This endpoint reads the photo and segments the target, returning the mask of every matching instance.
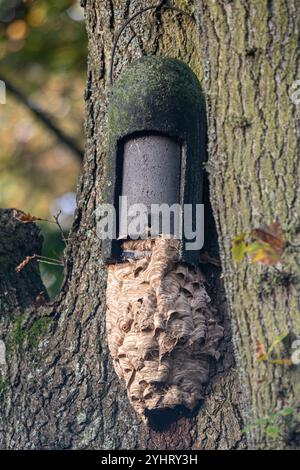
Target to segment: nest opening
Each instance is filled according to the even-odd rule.
[[[166,430],[173,423],[179,419],[183,417],[188,417],[191,415],[191,411],[187,407],[183,405],[178,405],[173,407],[151,409],[145,409],[144,414],[148,424],[152,429],[158,432],[162,432]]]

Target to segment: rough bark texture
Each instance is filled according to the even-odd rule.
[[[258,365],[255,358],[256,341],[261,339],[267,348],[277,336],[287,331],[300,335],[299,298],[299,249],[290,246],[286,251],[282,268],[276,270],[245,262],[236,267],[233,263],[230,251],[231,239],[239,233],[272,221],[277,218],[285,231],[287,240],[294,245],[299,245],[299,128],[299,108],[293,104],[291,97],[292,84],[299,75],[299,45],[300,1],[250,1],[199,2],[199,21],[202,41],[205,45],[205,86],[208,104],[209,150],[209,170],[211,189],[211,199],[217,226],[227,299],[230,306],[237,361],[244,393],[247,397],[246,422],[265,416],[285,406],[299,407],[300,367],[287,367],[263,363]],[[251,445],[262,447],[281,447],[299,445],[299,437],[291,425],[284,439],[268,439],[262,427],[252,436]],[[294,442],[288,440],[294,435]]]
[[[205,266],[210,296],[226,331],[222,346],[222,358],[212,376],[203,403],[193,415],[182,417],[160,431],[147,427],[139,420],[115,374],[107,345],[105,325],[106,270],[99,257],[101,247],[95,231],[94,212],[99,202],[103,180],[103,160],[106,150],[106,113],[109,96],[109,63],[114,35],[125,19],[149,3],[145,1],[87,0],[85,4],[89,47],[86,136],[87,144],[83,172],[78,188],[78,207],[66,254],[66,278],[59,298],[51,305],[36,308],[36,297],[43,288],[37,278],[35,264],[27,266],[20,274],[14,274],[14,267],[27,255],[39,250],[39,243],[29,238],[35,235],[34,225],[13,221],[7,225],[8,212],[1,213],[0,225],[1,233],[1,339],[6,346],[6,362],[1,364],[0,400],[1,404],[0,443],[2,448],[188,449],[238,449],[246,446],[241,431],[243,415],[247,421],[268,414],[276,408],[287,405],[296,406],[299,373],[296,369],[255,363],[255,341],[260,338],[268,345],[274,338],[274,332],[282,333],[288,325],[295,333],[299,332],[299,262],[290,246],[282,274],[274,276],[272,270],[245,263],[237,268],[232,263],[229,240],[238,233],[278,217],[290,240],[295,244],[299,223],[295,209],[299,204],[297,167],[299,163],[299,113],[290,100],[289,88],[299,72],[299,52],[297,48],[300,12],[298,0],[208,1],[178,0],[173,3],[196,16],[197,25],[171,11],[159,17],[147,12],[128,27],[122,37],[115,61],[116,75],[131,60],[145,54],[157,54],[179,58],[191,66],[204,88],[208,104],[209,174],[214,215],[216,220],[227,297],[230,304],[229,320],[219,268]],[[294,428],[294,440],[275,443],[259,432],[251,438],[249,445],[259,447],[288,447],[297,445],[297,436]],[[217,256],[215,227],[207,199],[206,250],[212,255]],[[230,319],[234,328],[234,339],[239,371],[244,393],[240,393],[231,346]],[[15,244],[15,233],[23,238]]]

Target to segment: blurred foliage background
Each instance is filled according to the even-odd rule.
[[[15,207],[40,218],[51,219],[61,210],[60,221],[66,236],[71,226],[76,203],[75,196],[77,178],[81,170],[81,158],[63,138],[59,138],[33,113],[31,108],[36,108],[49,117],[52,123],[81,150],[84,146],[83,120],[84,116],[84,92],[86,73],[87,42],[86,38],[83,13],[79,0],[0,0],[0,78],[6,85],[6,103],[0,105],[0,207]],[[61,258],[64,245],[58,228],[54,223],[41,222],[40,226],[44,236],[44,255],[56,259]],[[44,282],[52,298],[58,291],[63,277],[62,268],[40,263],[40,267]],[[25,105],[21,97],[25,98]]]

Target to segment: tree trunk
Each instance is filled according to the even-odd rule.
[[[0,219],[0,254],[1,345],[0,366],[1,370],[0,393],[1,412],[0,423],[1,448],[25,449],[245,449],[246,443],[242,430],[244,424],[286,406],[297,407],[299,368],[255,362],[255,340],[261,340],[267,346],[288,328],[299,334],[299,263],[291,246],[286,251],[286,261],[280,275],[271,268],[245,263],[235,267],[230,250],[231,239],[236,235],[277,217],[293,245],[299,227],[297,219],[297,163],[299,159],[299,112],[290,100],[289,89],[299,70],[299,54],[297,48],[300,15],[297,1],[229,1],[179,0],[173,3],[196,17],[197,23],[171,11],[157,15],[147,12],[134,21],[121,36],[115,59],[114,75],[132,60],[146,54],[174,57],[184,61],[194,70],[204,89],[207,101],[209,150],[207,166],[210,186],[210,199],[205,181],[206,225],[205,250],[215,258],[220,247],[222,270],[212,265],[200,265],[207,277],[212,302],[225,329],[221,358],[211,376],[205,399],[196,411],[159,430],[144,425],[134,412],[115,374],[107,345],[105,326],[105,309],[106,269],[100,258],[101,245],[96,235],[94,211],[98,206],[103,185],[103,163],[106,152],[106,114],[109,97],[109,63],[115,34],[126,19],[149,3],[145,1],[84,0],[89,44],[88,79],[86,94],[86,152],[83,171],[78,187],[78,207],[65,256],[65,280],[59,297],[51,304],[40,306],[42,286],[33,260],[18,274],[14,269],[26,256],[40,252],[40,238],[33,224],[25,224],[15,219],[10,211],[2,211]],[[249,439],[248,446],[262,448],[297,446],[297,428],[292,428],[293,439],[270,440],[259,426]],[[238,368],[234,366],[231,335],[231,324]],[[222,278],[225,282],[227,306]],[[243,385],[240,391],[238,374]]]
[[[205,46],[205,85],[208,102],[209,138],[209,170],[211,189],[211,200],[217,227],[227,300],[230,308],[237,364],[244,393],[247,397],[247,405],[244,416],[247,423],[288,406],[299,409],[299,367],[289,367],[267,363],[258,364],[255,358],[256,340],[262,341],[267,348],[277,336],[289,331],[296,335],[300,333],[299,299],[299,249],[295,248],[299,231],[299,184],[298,171],[300,152],[299,111],[291,99],[292,84],[299,75],[299,36],[300,18],[299,1],[269,1],[200,2],[200,25],[202,42]],[[291,246],[286,249],[283,267],[279,270],[247,263],[234,266],[230,251],[232,238],[238,234],[265,223],[270,224],[275,218],[279,221]],[[290,428],[284,429],[282,439],[269,439],[263,428],[259,426],[251,440],[251,445],[262,448],[283,447],[299,445],[299,426],[291,424]]]

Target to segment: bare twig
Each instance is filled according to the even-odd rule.
[[[43,259],[38,259],[38,262],[51,265],[58,266],[59,266],[63,267],[63,263],[59,262],[55,263],[57,262],[48,261]]]
[[[42,263],[54,265],[63,267],[65,265],[59,260],[54,258],[50,258],[48,257],[35,254],[28,256],[14,269],[18,273],[34,259],[37,259],[37,261]]]
[[[75,141],[64,133],[64,131],[59,128],[48,115],[46,111],[42,109],[39,105],[27,97],[9,81],[4,77],[0,76],[0,80],[4,82],[7,90],[25,106],[54,134],[59,141],[68,146],[71,151],[82,161],[83,159],[83,151],[79,147]]]
[[[58,215],[53,216],[54,219],[61,233],[62,238],[64,243],[65,243],[66,246],[67,243],[67,238],[66,240],[61,224],[60,226],[59,218],[61,214],[61,210],[56,214]]]

